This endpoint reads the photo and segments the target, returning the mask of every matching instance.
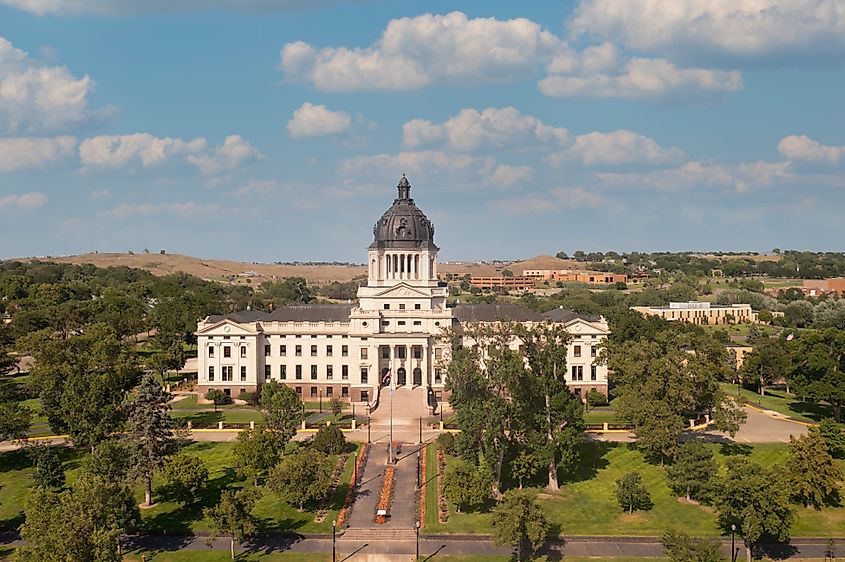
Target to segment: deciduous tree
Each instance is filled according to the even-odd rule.
[[[699,500],[706,499],[712,491],[712,481],[718,471],[718,467],[711,451],[700,443],[695,442],[682,444],[679,448],[673,463],[667,470],[667,477],[671,487],[675,493],[684,495],[688,500],[693,499]]]
[[[836,421],[842,421],[842,408],[845,403],[845,330],[829,328],[824,330],[813,330],[799,334],[789,345],[791,364],[789,372],[789,379],[796,393],[800,396],[819,401],[826,400],[832,405]]]
[[[818,432],[824,441],[831,455],[835,458],[841,458],[845,457],[845,433],[839,425],[832,418],[826,418],[821,421],[817,427],[811,427],[809,432]]]
[[[540,470],[542,466],[541,460],[533,453],[527,450],[523,449],[510,461],[510,471],[511,477],[516,478],[519,483],[519,489],[523,489],[523,481],[532,479]]]
[[[267,428],[275,432],[282,444],[286,444],[295,435],[296,431],[304,416],[304,405],[294,390],[278,381],[273,380],[261,386],[261,394],[259,405],[264,417]]]
[[[38,444],[36,445],[31,445],[27,448],[27,452],[33,464],[34,469],[33,476],[33,485],[36,487],[54,490],[62,488],[65,483],[65,474],[63,464],[55,446]]]
[[[258,527],[256,518],[251,514],[258,496],[255,489],[241,489],[236,492],[231,490],[224,490],[216,506],[204,508],[203,515],[212,521],[212,528],[214,536],[227,536],[230,540],[230,547],[231,559],[235,560],[235,542],[241,542],[247,537],[255,533]]]
[[[236,471],[241,477],[251,479],[256,486],[266,478],[269,471],[279,463],[283,452],[283,444],[279,441],[278,437],[264,427],[260,427],[240,432],[232,451],[233,458]]]
[[[163,466],[162,475],[169,491],[175,499],[185,504],[196,502],[208,482],[209,474],[204,462],[197,456],[178,454],[167,459]]]
[[[817,509],[824,505],[836,500],[838,496],[839,483],[842,479],[842,473],[830,454],[824,440],[818,432],[810,432],[800,437],[790,436],[789,453],[787,458],[786,465],[789,481],[789,488],[794,498],[806,507],[812,506]]]
[[[298,507],[301,512],[306,504],[318,502],[327,496],[332,484],[332,467],[329,458],[315,449],[304,447],[282,458],[281,462],[272,470],[268,479],[268,486],[283,499],[289,503]]]
[[[492,479],[488,470],[483,467],[477,467],[470,463],[459,460],[450,466],[444,478],[444,491],[446,495],[455,505],[458,513],[465,509],[477,509],[491,497],[491,487]]]
[[[346,449],[346,438],[340,428],[335,425],[321,426],[311,442],[312,447],[321,452],[328,455],[340,454]]]
[[[542,545],[549,533],[549,525],[543,511],[529,494],[523,491],[511,490],[505,493],[492,512],[492,527],[494,542],[500,545],[505,545],[517,548],[517,560],[522,560],[522,545],[529,544],[533,552]]]
[[[624,510],[632,514],[634,510],[646,510],[651,508],[652,504],[650,495],[642,480],[642,478],[639,472],[633,471],[625,474],[616,480],[616,497],[619,504]]]
[[[666,555],[672,562],[724,562],[728,558],[722,553],[720,541],[696,537],[691,537],[684,533],[671,529],[662,535],[661,541]]]

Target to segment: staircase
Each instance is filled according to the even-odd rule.
[[[412,542],[416,540],[416,533],[414,529],[369,528],[350,528],[345,531],[343,535],[338,537],[338,542],[345,541],[365,542],[386,541],[410,541]]]

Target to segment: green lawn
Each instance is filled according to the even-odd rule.
[[[583,417],[586,424],[616,423],[620,422],[617,418],[615,410],[609,407],[598,407],[584,413]]]
[[[772,410],[802,421],[813,422],[818,422],[825,418],[833,418],[833,412],[828,403],[803,402],[791,394],[786,394],[784,390],[766,389],[764,397],[754,390],[743,388],[739,392],[748,404],[759,408]],[[737,396],[737,385],[729,383],[722,383],[723,390],[733,396]]]
[[[679,502],[666,483],[665,468],[647,463],[640,452],[629,445],[597,442],[584,444],[581,468],[562,483],[560,493],[549,494],[541,490],[542,482],[537,481],[538,499],[551,523],[562,533],[572,535],[660,535],[671,525],[690,534],[700,536],[715,536],[720,534],[713,511],[709,508]],[[818,511],[797,507],[792,536],[838,536],[845,527],[845,507],[833,507]],[[614,496],[615,482],[623,473],[639,470],[655,504],[651,510],[626,514],[620,509]],[[436,506],[426,517],[426,533],[490,533],[490,514],[483,512],[457,514],[450,503],[450,520],[445,526],[437,523]],[[752,446],[738,445],[730,447],[711,445],[720,461],[727,454],[747,454],[753,460],[765,465],[784,463],[787,445],[774,444]],[[433,497],[436,493],[436,479],[430,479],[427,495]],[[845,461],[838,462],[845,470]]]
[[[197,442],[186,446],[183,452],[201,457],[208,468],[210,477],[208,490],[193,505],[183,506],[163,496],[158,488],[163,483],[157,478],[154,483],[157,489],[153,500],[158,503],[151,509],[142,510],[142,529],[150,531],[209,531],[209,522],[202,517],[202,508],[215,502],[224,487],[243,487],[246,483],[234,473],[231,460],[232,443]],[[353,464],[349,459],[354,458],[355,452],[349,452],[338,488],[329,505],[330,510],[324,522],[314,523],[314,512],[299,512],[270,491],[262,489],[263,497],[257,502],[254,513],[259,519],[264,529],[277,532],[330,533],[332,521],[343,504]],[[31,482],[31,469],[25,452],[19,450],[0,453],[0,528],[15,529],[22,521],[23,504]],[[60,446],[69,483],[74,481],[86,452]],[[139,486],[135,492],[139,503],[144,500],[142,490]]]

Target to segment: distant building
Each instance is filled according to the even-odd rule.
[[[511,290],[524,290],[534,288],[537,281],[535,278],[523,276],[471,276],[469,281],[472,286],[484,289],[489,289],[501,287]]]
[[[690,301],[692,302],[672,302],[667,306],[634,306],[630,308],[645,315],[658,316],[669,321],[678,321],[704,325],[711,325],[745,323],[758,323],[757,313],[753,311],[750,304],[716,305],[706,302]]]
[[[826,294],[834,294],[840,297],[845,291],[845,277],[839,277],[837,278],[832,278],[817,280],[812,279],[804,280],[802,290],[807,296],[820,296]]]
[[[569,282],[579,282],[587,284],[597,284],[599,285],[621,283],[627,283],[628,279],[628,275],[605,272],[571,270],[538,270],[523,270],[523,276],[539,280]]]

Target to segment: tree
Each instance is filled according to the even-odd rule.
[[[514,274],[511,270],[507,269],[504,269],[502,272],[502,276],[505,277],[512,277],[515,275]]]
[[[153,475],[163,466],[166,456],[174,451],[175,441],[173,434],[174,423],[170,413],[170,407],[168,403],[170,396],[150,374],[144,377],[133,399],[126,405],[129,413],[130,472],[134,477],[143,480],[145,495],[144,506],[152,505],[152,491]]]
[[[523,489],[523,481],[527,479],[529,480],[535,476],[542,467],[542,461],[532,452],[525,450],[520,450],[516,457],[510,462],[510,473],[512,477],[517,479],[519,483],[519,489]]]
[[[845,457],[845,433],[833,419],[829,418],[825,418],[820,422],[818,426],[810,428],[810,432],[818,432],[827,446],[829,453],[835,458],[841,458]]]
[[[93,475],[83,473],[72,489],[58,492],[43,488],[35,488],[26,500],[25,509],[25,521],[20,530],[22,537],[30,547],[20,550],[21,559],[34,562],[65,562],[69,560],[84,562],[119,562],[122,558],[120,551],[120,537],[130,528],[137,526],[140,516],[131,491],[125,484],[108,481]]]
[[[162,475],[172,496],[179,501],[185,504],[195,502],[208,483],[209,473],[203,461],[199,457],[182,454],[177,454],[167,459],[162,470]]]
[[[207,400],[212,402],[214,406],[214,411],[216,414],[218,404],[223,404],[227,403],[229,398],[222,390],[215,388],[210,388],[206,393],[204,397]]]
[[[118,441],[112,439],[103,442],[97,445],[92,454],[85,460],[85,468],[88,473],[98,476],[108,481],[121,482],[126,478],[129,470],[129,459],[130,453],[126,442]]]
[[[263,291],[275,306],[291,304],[305,304],[313,301],[314,296],[308,287],[305,279],[301,277],[290,277],[279,281],[262,283],[261,287]]]
[[[670,529],[663,534],[661,540],[666,556],[673,562],[724,562],[727,558],[722,552],[719,541],[695,537],[691,537],[685,533]]]
[[[814,330],[799,334],[789,345],[791,364],[788,376],[797,394],[817,401],[826,400],[831,404],[836,421],[842,421],[842,408],[845,403],[845,354],[845,330],[830,328],[823,330]]]
[[[444,481],[444,493],[456,505],[456,512],[461,513],[464,508],[476,509],[490,498],[492,479],[488,471],[483,468],[479,468],[465,461],[458,461],[448,468]]]
[[[798,438],[790,435],[789,453],[787,458],[786,465],[789,481],[789,488],[794,498],[806,507],[812,506],[817,509],[833,500],[838,498],[839,483],[842,478],[842,474],[829,452],[826,444],[819,432],[810,432]]]
[[[622,508],[630,513],[637,509],[642,510],[650,509],[652,504],[650,495],[642,480],[642,478],[639,472],[633,471],[625,474],[616,480],[616,497],[618,502]]]
[[[288,386],[273,380],[261,386],[261,394],[259,405],[264,417],[267,428],[274,431],[282,444],[286,443],[295,435],[296,431],[304,416],[304,406],[298,395]]]
[[[788,487],[780,470],[776,468],[768,469],[743,457],[733,456],[726,460],[727,476],[718,483],[716,506],[720,527],[728,530],[732,524],[736,526],[738,532],[743,538],[746,549],[746,561],[751,562],[753,547],[763,536],[770,536],[781,541],[787,541],[794,516],[790,505]]]
[[[343,409],[343,401],[337,397],[333,397],[329,402],[329,407],[333,414],[336,419],[341,413]]]
[[[493,540],[497,545],[505,545],[517,548],[517,560],[522,560],[522,548],[525,543],[530,544],[533,552],[542,545],[549,531],[549,525],[543,511],[527,493],[522,491],[510,490],[505,493],[502,499],[492,511]]]
[[[257,522],[252,513],[257,497],[257,492],[253,489],[241,489],[236,492],[231,490],[224,490],[216,506],[204,508],[203,515],[212,521],[213,536],[226,536],[230,538],[230,545],[231,559],[235,560],[235,541],[240,542],[257,531]]]
[[[38,444],[29,446],[27,452],[33,464],[34,469],[33,478],[33,485],[36,487],[55,490],[63,487],[65,483],[65,474],[62,462],[54,446]]]
[[[712,490],[712,481],[718,470],[718,466],[711,451],[702,444],[697,442],[683,444],[679,448],[673,463],[667,470],[667,476],[671,488],[678,494],[684,494],[688,501],[692,499],[701,500],[707,498]]]
[[[766,337],[758,341],[753,350],[744,356],[741,375],[743,381],[757,381],[759,392],[761,396],[765,394],[765,386],[784,377],[787,373],[788,359],[782,342]]]
[[[5,401],[0,403],[0,441],[24,438],[30,427],[34,411],[18,402]]]
[[[276,493],[285,501],[298,507],[299,511],[303,510],[306,504],[315,503],[325,498],[331,488],[332,482],[332,468],[330,460],[327,456],[312,448],[301,448],[295,452],[285,456],[282,460],[271,472],[268,479],[270,489]]]
[[[235,468],[240,477],[251,479],[256,486],[267,477],[270,470],[278,464],[283,452],[283,446],[276,435],[261,426],[253,429],[240,432],[232,451]]]
[[[340,454],[346,449],[346,438],[340,429],[335,425],[322,426],[312,440],[311,445],[313,448],[325,454],[330,455]]]
[[[607,405],[607,398],[604,393],[594,389],[587,392],[586,397],[586,403],[588,410],[601,406]]]
[[[160,375],[162,384],[165,382],[165,373],[181,369],[185,363],[185,354],[183,342],[182,338],[171,338],[170,341],[160,341],[161,349],[149,358],[148,367]]]

